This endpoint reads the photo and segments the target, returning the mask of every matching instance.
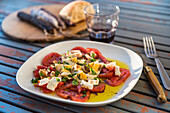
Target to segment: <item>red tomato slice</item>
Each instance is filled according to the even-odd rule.
[[[53,91],[46,88],[42,88],[42,91],[45,93],[52,93]]]
[[[84,94],[83,93],[79,94],[72,95],[70,98],[72,99],[70,100],[81,102],[85,102],[89,99],[90,95],[90,91],[87,91],[86,96],[83,97]]]
[[[61,97],[66,99],[67,98],[68,98],[76,93],[72,91],[66,91],[61,88],[62,89],[57,90],[57,95]]]
[[[100,59],[105,63],[109,62],[108,61],[101,53],[100,51],[94,48],[86,48],[87,52],[91,52],[91,51],[95,52]]]
[[[46,66],[50,66],[50,64],[52,64],[54,60],[55,60],[59,61],[61,57],[61,55],[56,52],[52,52],[54,53],[51,53],[45,56],[42,62],[43,65]]]
[[[130,75],[130,71],[126,69],[122,68],[120,69],[121,73],[120,77],[118,76],[114,76],[109,79],[106,80],[107,83],[112,86],[117,86],[121,84],[126,81],[126,80]]]
[[[57,88],[59,88],[65,84],[65,83],[61,81],[61,82],[58,83]]]
[[[34,77],[36,78],[40,78],[39,71],[41,69],[47,69],[47,67],[43,66],[37,66],[37,68],[38,69],[34,70],[33,74],[34,72]]]
[[[113,76],[114,74],[114,72],[112,71],[106,71],[108,72],[99,74],[99,77],[102,78],[109,78]]]
[[[79,50],[84,53],[86,54],[87,52],[85,48],[78,46],[76,47],[75,47],[71,50]]]
[[[105,84],[101,84],[103,83],[99,84],[98,86],[93,86],[95,87],[91,90],[90,91],[95,93],[99,93],[104,91],[105,87]]]

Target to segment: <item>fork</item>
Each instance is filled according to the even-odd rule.
[[[156,63],[156,65],[158,69],[160,76],[164,86],[167,90],[170,90],[170,80],[169,76],[164,68],[162,64],[158,58],[158,57],[155,47],[154,42],[152,38],[153,37],[143,37],[144,49],[145,53],[148,58],[154,58],[154,59]]]

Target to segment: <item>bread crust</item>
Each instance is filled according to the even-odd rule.
[[[62,18],[67,20],[73,23],[77,23],[83,20],[85,20],[84,9],[85,7],[91,4],[92,3],[90,3],[86,1],[74,1],[70,3],[65,6],[59,13],[59,14]],[[80,16],[79,17],[79,18],[76,17]],[[79,14],[82,13],[84,14]],[[75,17],[77,18],[74,18]]]

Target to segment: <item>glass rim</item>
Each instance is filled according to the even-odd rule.
[[[103,5],[108,6],[106,5],[110,5],[112,4],[104,3],[93,3],[95,4],[91,4],[85,7],[84,9],[84,13],[89,15],[97,17],[101,16],[104,17],[105,16],[116,15],[120,13],[120,9],[119,6],[115,5],[111,5],[117,9],[117,12],[115,12],[112,14],[99,15],[101,14],[98,15],[89,13],[85,10],[90,6],[97,5]]]

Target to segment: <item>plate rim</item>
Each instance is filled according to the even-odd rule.
[[[57,43],[51,44],[41,49],[35,53],[30,57],[22,64],[18,70],[16,75],[16,79],[17,83],[21,88],[30,93],[41,97],[46,98],[57,101],[62,102],[69,104],[74,104],[72,105],[91,107],[102,106],[119,100],[126,96],[135,86],[139,80],[140,77],[143,69],[143,62],[140,56],[135,52],[127,48],[121,46],[105,43],[93,41],[79,40],[70,40],[72,41],[68,40],[70,41],[55,42]],[[36,55],[40,52],[45,50],[46,49],[51,47],[52,46],[59,44],[69,43],[73,43],[75,42],[88,43],[97,44],[95,43],[99,44],[109,46],[115,47],[123,49],[127,51],[129,51],[137,55],[139,58],[142,64],[141,64],[142,66],[140,67],[142,67],[139,74],[138,75],[136,79],[135,84],[133,84],[133,86],[129,88],[129,90],[123,94],[117,99],[113,100],[114,99],[109,99],[104,101],[98,102],[78,102],[66,99],[60,98],[54,98],[54,96],[51,96],[44,93],[42,94],[39,92],[35,92],[32,90],[24,87],[20,84],[19,79],[19,74],[23,67],[32,57]]]

